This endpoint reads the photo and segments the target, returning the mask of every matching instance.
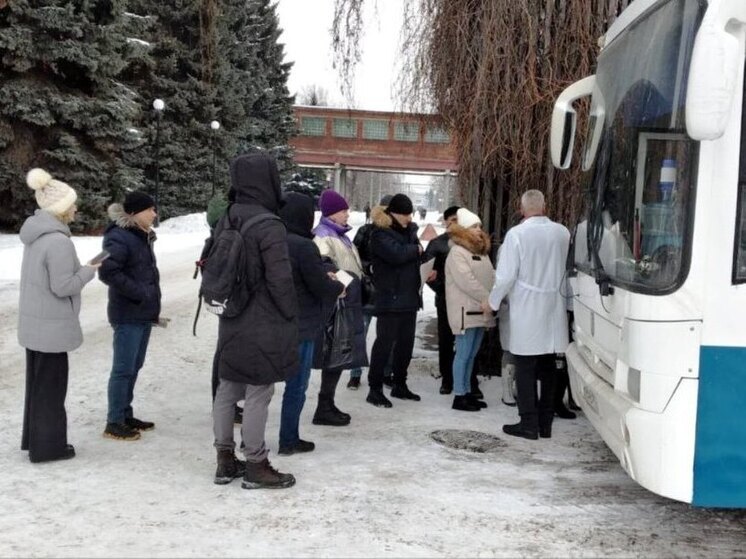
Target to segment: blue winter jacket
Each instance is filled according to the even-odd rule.
[[[113,221],[106,229],[103,240],[103,248],[112,255],[104,261],[99,271],[99,277],[103,283],[109,286],[107,311],[109,322],[115,324],[158,322],[161,306],[161,293],[155,255],[153,249],[155,232],[146,233],[135,224],[131,216],[125,213],[121,204],[112,204],[109,208],[109,216]]]

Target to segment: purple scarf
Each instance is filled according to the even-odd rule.
[[[346,234],[348,232],[353,228],[348,225],[343,226],[336,223],[324,216],[322,216],[319,223],[313,232],[316,236],[321,238],[326,237],[335,237],[341,239],[348,247],[352,247],[352,242]]]

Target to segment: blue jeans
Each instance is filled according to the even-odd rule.
[[[132,324],[113,324],[113,363],[108,386],[108,408],[107,423],[124,423],[125,419],[133,418],[132,402],[135,384],[140,370],[144,362],[152,326],[152,323],[136,323]]]
[[[475,328],[467,328],[464,334],[460,335],[455,335],[455,353],[453,365],[454,395],[461,396],[468,394],[471,386],[470,382],[471,374],[474,365],[474,361],[481,344],[485,329],[481,327]]]
[[[314,352],[314,340],[300,341],[299,348],[300,369],[297,374],[286,380],[282,403],[279,442],[280,447],[291,447],[299,442],[299,420],[306,398],[306,391],[308,387]]]

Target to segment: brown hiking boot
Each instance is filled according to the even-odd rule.
[[[274,488],[287,488],[293,486],[296,480],[292,474],[288,474],[280,473],[272,467],[268,459],[265,458],[262,462],[246,462],[246,468],[242,484],[242,488],[247,489]]]
[[[230,483],[234,479],[241,477],[245,474],[245,469],[246,463],[236,458],[232,450],[217,450],[217,469],[213,483],[222,485]]]

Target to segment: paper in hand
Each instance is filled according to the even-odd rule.
[[[340,270],[335,273],[337,281],[341,282],[346,289],[353,280],[353,276],[348,273],[344,270]]]

